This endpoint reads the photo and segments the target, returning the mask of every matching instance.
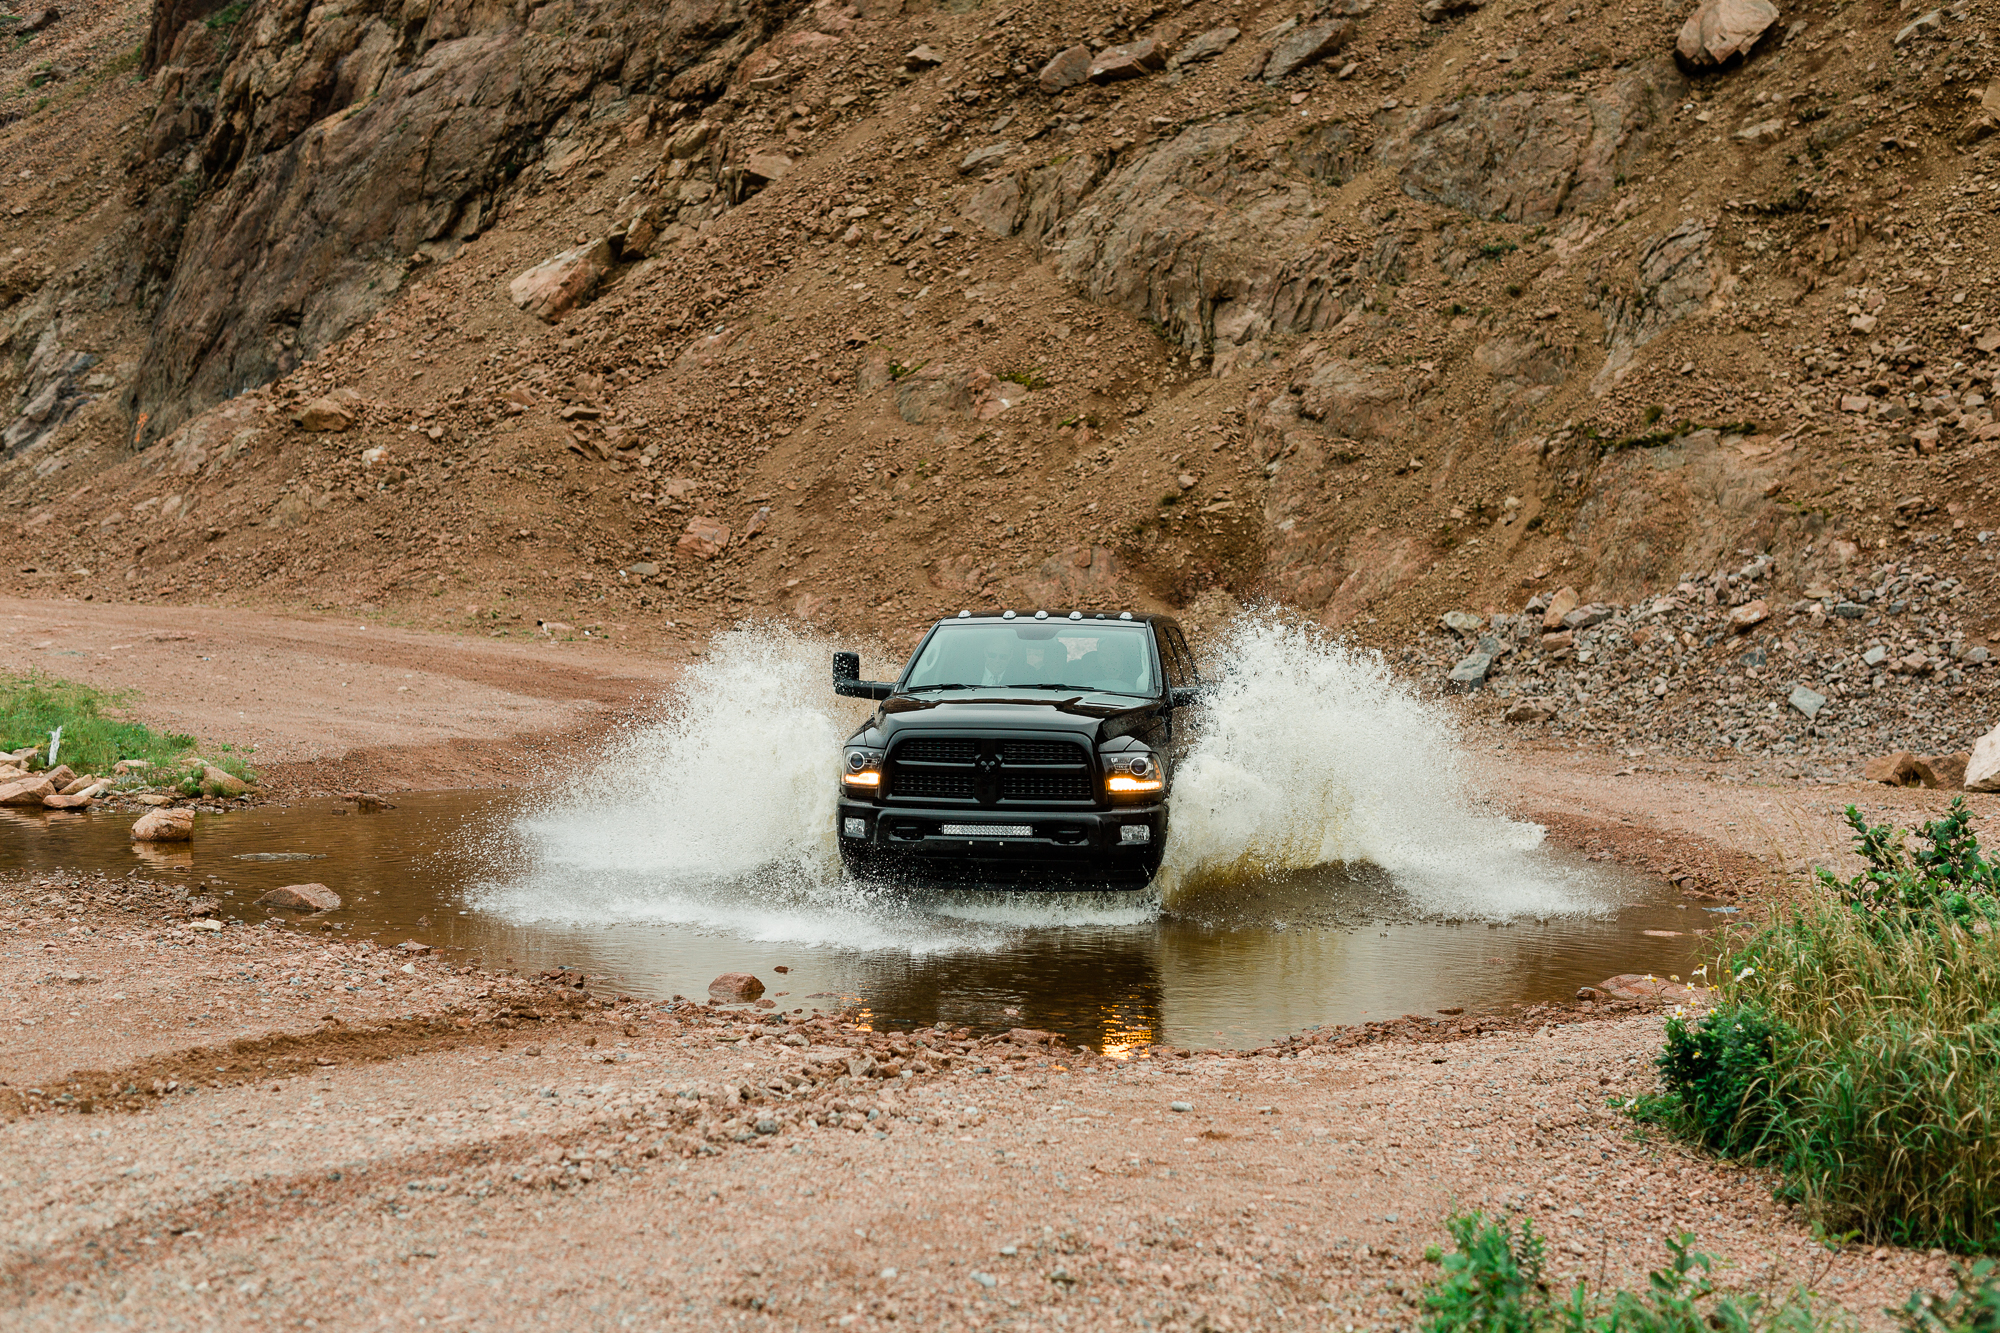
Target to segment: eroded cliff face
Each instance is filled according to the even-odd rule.
[[[753,0],[681,0],[662,6],[568,0],[534,6],[473,1],[331,4],[305,0],[258,0],[221,41],[205,22],[191,19],[173,39],[154,77],[160,95],[137,165],[151,245],[133,293],[159,283],[158,310],[131,401],[140,445],[159,439],[208,405],[287,373],[365,321],[396,295],[412,265],[430,261],[491,226],[502,194],[526,165],[563,153],[572,134],[590,122],[624,117],[634,96],[713,95],[729,72],[784,19],[785,6]]]
[[[963,8],[916,0],[635,7],[567,0],[534,8],[264,0],[205,12],[185,0],[107,17],[103,50],[149,32],[144,80],[99,78],[106,116],[0,124],[0,145],[35,164],[0,207],[1,491],[41,556],[27,580],[114,595],[296,597],[493,626],[659,616],[701,626],[753,611],[899,637],[948,600],[1188,603],[1265,597],[1365,635],[1573,582],[1585,597],[1632,601],[1753,549],[1801,590],[1836,552],[1980,522],[1987,491],[1941,500],[1993,446],[2000,308],[1972,271],[1996,249],[1976,211],[1993,168],[1992,51],[1965,19],[1912,35],[1886,11],[1859,20],[1809,3],[1717,65],[1674,60],[1683,14],[1373,5]],[[54,106],[79,116],[88,44],[73,78]]]

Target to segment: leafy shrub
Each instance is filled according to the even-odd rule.
[[[2000,1278],[1996,1278],[1994,1262],[1981,1259],[1969,1267],[1954,1265],[1954,1289],[1941,1298],[1922,1291],[1913,1294],[1901,1309],[1889,1311],[1908,1333],[2000,1333]]]
[[[1552,1302],[1543,1274],[1545,1245],[1526,1219],[1517,1233],[1506,1220],[1474,1212],[1452,1216],[1446,1223],[1457,1249],[1445,1256],[1432,1249],[1426,1256],[1442,1265],[1443,1275],[1427,1287],[1422,1328],[1428,1333],[1712,1333],[1754,1333],[1812,1329],[1815,1323],[1809,1303],[1801,1292],[1775,1302],[1752,1296],[1739,1300],[1717,1296],[1712,1279],[1713,1259],[1692,1249],[1693,1237],[1685,1232],[1667,1239],[1670,1257],[1667,1267],[1651,1271],[1645,1292],[1592,1293],[1580,1280],[1560,1306]],[[1927,1327],[1917,1333],[1943,1333]]]
[[[1970,827],[1972,816],[1962,797],[1955,799],[1946,817],[1923,824],[1915,833],[1930,846],[1914,852],[1905,846],[1905,834],[1887,825],[1869,826],[1854,805],[1846,808],[1846,820],[1855,831],[1856,851],[1868,865],[1860,874],[1843,882],[1824,869],[1817,871],[1821,881],[1855,911],[1876,918],[1887,928],[1905,928],[1934,926],[1940,918],[1961,924],[2000,917],[2000,870],[1984,860]]]
[[[1770,1134],[1777,1109],[1773,1099],[1773,1064],[1781,1029],[1760,1007],[1726,1003],[1692,1024],[1678,1016],[1668,1019],[1664,1051],[1657,1061],[1667,1090],[1679,1098],[1691,1135],[1711,1149],[1734,1155],[1754,1155]]]

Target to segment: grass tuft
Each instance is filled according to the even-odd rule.
[[[174,786],[193,796],[214,784],[204,782],[199,767],[204,762],[243,780],[255,782],[255,774],[227,744],[211,754],[197,754],[198,743],[192,735],[158,732],[121,715],[135,699],[131,692],[109,692],[42,673],[23,675],[0,674],[0,750],[11,752],[33,746],[41,747],[29,763],[36,769],[47,768],[50,733],[60,726],[63,734],[56,761],[79,773],[108,776],[119,760],[140,760],[149,765],[146,784]]]

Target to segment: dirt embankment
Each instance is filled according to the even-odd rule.
[[[113,1312],[161,1328],[322,1318],[337,1293],[345,1324],[472,1319],[496,1329],[629,1318],[696,1330],[758,1314],[790,1326],[977,1328],[1011,1317],[1068,1327],[1256,1328],[1294,1319],[1383,1327],[1408,1324],[1446,1214],[1469,1206],[1522,1209],[1549,1238],[1553,1274],[1632,1283],[1662,1258],[1661,1232],[1695,1231],[1730,1290],[1807,1285],[1869,1322],[1916,1284],[1938,1285],[1944,1263],[1910,1251],[1822,1248],[1758,1173],[1722,1167],[1637,1132],[1607,1103],[1650,1088],[1657,1011],[1412,1040],[1341,1041],[1258,1055],[1147,1050],[1114,1062],[1046,1033],[870,1032],[838,1016],[685,1002],[654,1004],[373,945],[325,945],[267,926],[198,933],[171,915],[172,892],[129,881],[45,877],[0,887],[0,959],[11,1039],[0,1059],[0,1134],[12,1207],[0,1231],[0,1287],[16,1316],[46,1327],[101,1327]],[[319,1012],[337,989],[343,1021]]]

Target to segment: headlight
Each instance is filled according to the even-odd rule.
[[[1107,790],[1114,794],[1138,794],[1162,791],[1164,785],[1162,771],[1157,757],[1144,752],[1113,756],[1108,763]]]
[[[882,783],[881,763],[883,757],[878,753],[859,748],[846,751],[841,779],[845,787],[874,790],[880,788]]]

